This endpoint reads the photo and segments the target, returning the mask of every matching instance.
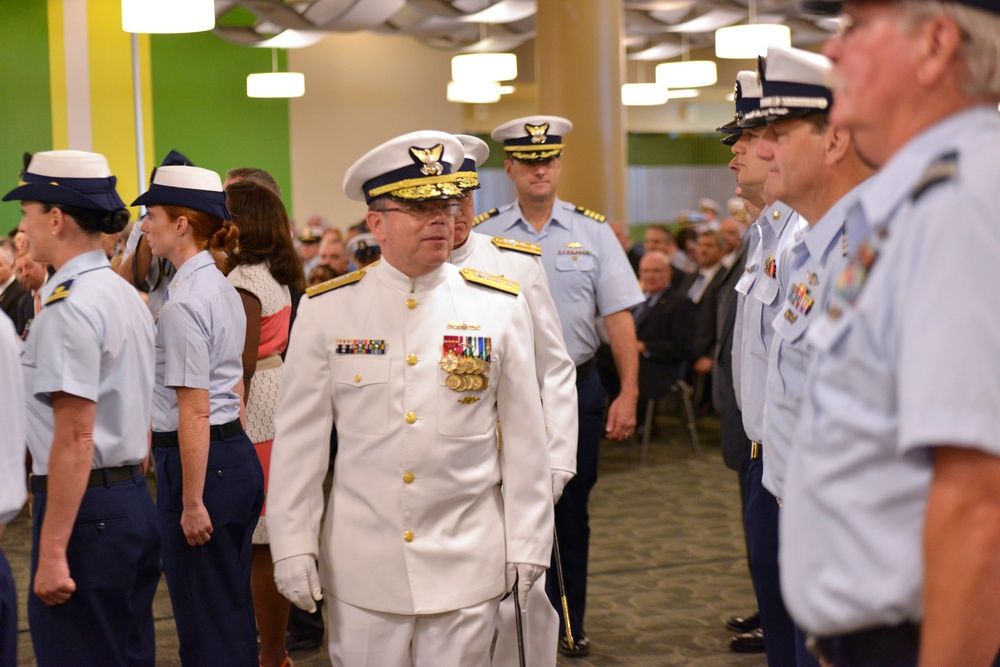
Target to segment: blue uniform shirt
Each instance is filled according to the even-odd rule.
[[[1000,119],[995,106],[986,105],[957,113],[914,137],[866,184],[846,223],[849,262],[837,280],[829,314],[810,327],[809,340],[817,349],[803,396],[803,413],[788,471],[781,527],[782,592],[793,616],[806,630],[823,635],[922,619],[922,536],[932,467],[931,446],[952,444],[1000,454],[1000,312],[988,299],[1000,251],[1000,225],[996,222],[1000,189]]]
[[[777,275],[778,260],[784,247],[791,243],[794,231],[801,222],[798,215],[785,204],[779,201],[763,210],[755,224],[760,237],[756,250],[748,253],[746,270],[735,288],[743,297],[742,320],[735,325],[743,328],[739,340],[741,348],[737,356],[740,364],[739,381],[744,429],[749,439],[760,442],[764,439],[764,413],[768,350],[773,336],[772,322],[782,303],[782,291]]]
[[[845,216],[848,209],[856,200],[858,190],[854,189],[843,197],[812,227],[801,229],[795,234],[794,243],[786,247],[778,261],[777,271],[780,284],[785,286],[783,303],[772,323],[774,334],[769,351],[766,392],[764,451],[762,484],[776,497],[782,498],[784,476],[798,418],[800,397],[812,354],[811,346],[806,341],[805,335],[812,321],[820,317],[829,303],[833,283],[844,265],[846,249],[843,234]]]
[[[156,324],[156,384],[153,395],[153,431],[177,431],[179,421],[176,387],[184,387],[208,390],[210,398],[210,420],[213,425],[226,424],[239,418],[239,397],[233,389],[243,376],[242,353],[245,340],[246,320],[241,298],[218,269],[208,251],[202,251],[189,259],[181,266],[169,284],[166,301],[159,313]]]
[[[630,308],[645,300],[634,273],[620,244],[609,226],[581,213],[571,204],[556,199],[552,211],[552,218],[539,233],[524,219],[518,201],[500,208],[499,213],[477,225],[475,232],[492,236],[503,236],[536,243],[542,247],[542,261],[559,317],[567,350],[575,365],[579,366],[593,357],[600,343],[594,321],[595,313],[605,316]]]
[[[44,307],[35,318],[21,354],[27,404],[27,440],[35,474],[48,474],[48,464],[54,429],[54,418],[50,396],[52,392],[63,392],[96,402],[93,468],[114,467],[140,463],[147,455],[153,375],[153,329],[150,314],[134,288],[113,272],[103,251],[95,250],[77,256],[65,263],[45,284],[40,295]]]

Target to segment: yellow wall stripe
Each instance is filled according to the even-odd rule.
[[[50,86],[53,149],[68,149],[68,119],[64,40],[63,0],[47,0],[48,23]]]
[[[88,0],[87,14],[92,151],[104,154],[117,178],[119,195],[128,202],[138,195],[137,167],[130,34],[122,31],[120,3],[109,0]]]

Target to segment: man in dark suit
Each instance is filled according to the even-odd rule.
[[[699,233],[696,257],[700,271],[691,275],[686,283],[682,286],[688,296],[697,306],[697,321],[694,354],[693,371],[700,380],[702,402],[699,404],[707,408],[711,394],[711,373],[714,367],[713,357],[716,345],[717,313],[716,305],[720,287],[727,273],[722,260],[726,252],[726,244],[719,232],[710,230]]]
[[[16,279],[14,273],[14,254],[12,244],[5,241],[0,247],[0,310],[7,314],[14,323],[18,336],[22,335],[25,326],[31,318],[32,304],[30,294]]]
[[[640,355],[639,376],[640,406],[648,399],[665,395],[681,374],[683,365],[691,360],[694,348],[696,326],[695,305],[682,291],[672,286],[673,272],[669,257],[660,251],[648,251],[639,262],[639,279],[647,299],[633,311]]]

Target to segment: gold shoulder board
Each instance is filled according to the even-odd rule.
[[[70,293],[70,287],[73,283],[73,279],[69,279],[56,287],[43,305],[45,306],[69,297]]]
[[[306,293],[309,299],[335,289],[360,281],[366,272],[364,268],[349,273],[311,287],[307,288]]]
[[[533,243],[510,238],[500,237],[492,237],[492,243],[499,248],[507,249],[539,256],[543,253],[540,245]]]
[[[494,216],[498,214],[499,212],[498,208],[494,208],[479,215],[474,218],[472,226],[474,227]]]
[[[583,215],[591,218],[597,221],[602,223],[606,221],[606,217],[605,215],[583,207],[577,206],[575,210],[579,213]]]
[[[505,278],[473,269],[467,268],[463,268],[460,272],[467,282],[480,284],[501,291],[507,292],[514,295],[518,295],[520,289],[518,283]]]

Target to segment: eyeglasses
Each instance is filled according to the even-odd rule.
[[[459,201],[455,200],[447,200],[443,201],[435,201],[417,202],[399,207],[390,207],[375,209],[380,212],[399,212],[407,214],[417,219],[424,220],[428,220],[439,214],[448,217],[453,217],[459,213],[461,209],[461,205]]]

